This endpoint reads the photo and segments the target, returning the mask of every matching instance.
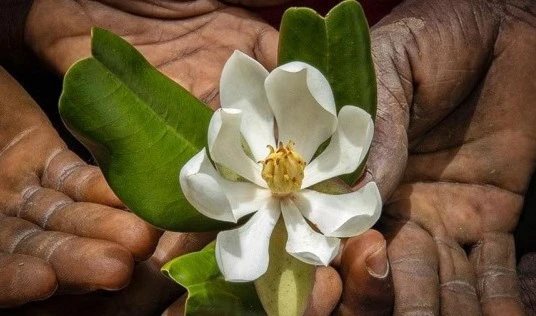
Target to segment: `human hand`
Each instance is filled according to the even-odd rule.
[[[200,1],[192,2],[163,2],[161,8],[143,1],[131,6],[118,1],[87,2],[36,0],[28,19],[26,41],[38,55],[59,73],[64,73],[74,61],[89,55],[89,33],[92,26],[105,27],[125,37],[144,54],[153,65],[189,90],[195,95],[214,107],[218,105],[218,82],[223,65],[234,50],[238,49],[258,59],[266,68],[271,69],[275,67],[278,34],[274,29],[243,9],[227,7],[220,3]],[[368,233],[352,243],[359,243],[360,253],[350,252],[342,257],[342,261],[349,263],[341,268],[343,274],[360,275],[347,284],[356,288],[363,289],[376,287],[384,290],[388,284],[385,241],[378,233]],[[319,269],[317,286],[314,290],[311,311],[320,315],[328,313],[339,300],[342,282],[333,268]],[[350,311],[370,296],[362,295],[357,298],[348,295],[345,306]],[[367,264],[374,265],[381,271],[372,280],[378,280],[379,287],[374,281],[370,282]],[[382,295],[390,298],[389,291],[382,291]],[[369,256],[381,259],[366,261]]]
[[[32,300],[43,299],[55,293],[77,293],[103,289],[118,289],[128,285],[134,266],[134,260],[144,260],[153,252],[160,233],[130,212],[118,209],[124,207],[110,190],[98,168],[86,164],[68,149],[39,108],[7,72],[0,68],[0,285],[0,307],[16,306]]]
[[[534,171],[536,156],[536,83],[533,78],[536,67],[533,59],[536,54],[535,20],[536,4],[530,1],[453,1],[406,1],[372,29],[372,41],[379,86],[379,118],[399,130],[407,131],[408,140],[400,139],[400,158],[407,144],[409,155],[402,182],[386,205],[379,230],[386,235],[395,293],[395,314],[490,315],[515,315],[523,313],[518,291],[512,233],[517,224],[529,180]],[[397,157],[376,155],[372,148],[370,164],[374,167]],[[389,142],[393,128],[387,132],[377,129],[378,140]]]
[[[35,0],[27,20],[25,37],[27,45],[47,64],[61,75],[76,61],[90,55],[90,31],[93,26],[103,27],[123,37],[136,47],[154,66],[214,108],[219,105],[219,77],[224,64],[233,51],[237,49],[255,58],[268,69],[273,69],[276,64],[277,41],[278,33],[270,26],[251,13],[236,7],[229,7],[218,1],[160,1],[157,5],[150,1],[134,1],[130,2],[107,0],[100,1],[46,0]]]

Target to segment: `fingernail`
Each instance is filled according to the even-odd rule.
[[[366,259],[366,266],[369,274],[375,278],[384,278],[388,275],[389,269],[387,257],[386,246],[385,241],[382,246],[379,248]]]

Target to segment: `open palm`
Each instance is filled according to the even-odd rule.
[[[515,3],[482,1],[467,2],[454,0],[427,2],[407,1],[373,30],[374,52],[379,74],[380,103],[389,108],[391,120],[407,131],[409,156],[402,180],[386,207],[380,230],[386,235],[395,291],[395,314],[411,313],[476,315],[481,314],[514,315],[522,313],[515,270],[515,251],[512,233],[517,224],[526,190],[536,162],[536,84],[532,76],[536,70],[533,60],[536,49],[534,3],[519,1]]]
[[[276,30],[246,10],[229,6],[217,1],[161,1],[157,4],[147,1],[122,2],[109,0],[105,1],[39,0],[34,3],[28,19],[26,42],[46,63],[62,75],[77,60],[89,56],[90,30],[93,26],[103,27],[123,37],[136,47],[159,70],[183,86],[200,99],[216,107],[219,101],[219,77],[224,64],[234,50],[239,50],[255,58],[269,69],[275,68],[278,34]]]

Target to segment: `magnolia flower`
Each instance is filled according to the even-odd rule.
[[[380,218],[381,200],[376,184],[372,181],[357,191],[339,195],[332,195],[308,189],[319,182],[354,171],[364,159],[372,140],[373,122],[369,114],[355,106],[344,106],[337,116],[334,98],[328,81],[316,68],[301,62],[292,62],[281,66],[269,73],[255,60],[236,50],[224,66],[220,83],[221,108],[214,113],[208,129],[208,151],[217,168],[225,168],[240,176],[240,181],[228,181],[212,164],[204,148],[187,163],[180,172],[180,184],[187,199],[199,212],[211,218],[235,223],[243,216],[254,213],[242,227],[218,233],[216,244],[216,259],[225,280],[238,282],[255,280],[267,270],[269,259],[268,249],[271,234],[281,214],[288,234],[286,252],[304,262],[315,265],[328,265],[339,250],[340,238],[358,235],[371,227]],[[312,159],[319,146],[331,137],[329,144],[320,155]]]

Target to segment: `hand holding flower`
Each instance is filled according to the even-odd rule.
[[[209,127],[209,153],[216,165],[227,168],[249,182],[235,182],[227,180],[214,169],[204,149],[185,165],[180,174],[181,185],[186,197],[204,215],[216,219],[235,222],[245,215],[258,210],[245,225],[237,229],[220,233],[216,243],[216,256],[221,270],[226,279],[232,281],[252,281],[262,275],[268,267],[268,244],[273,229],[282,213],[288,234],[287,251],[300,260],[313,265],[328,265],[340,249],[338,237],[353,237],[370,228],[378,218],[381,210],[381,199],[376,185],[372,182],[352,193],[333,195],[306,189],[318,183],[355,170],[364,158],[372,139],[373,123],[369,114],[354,106],[343,107],[337,118],[334,100],[328,82],[318,70],[306,64],[297,62],[278,67],[270,74],[254,60],[239,52],[235,52],[224,67],[220,89],[222,109],[215,112]],[[331,141],[325,150],[313,159],[316,149],[331,136]],[[306,217],[321,233],[316,232],[307,222]],[[251,157],[244,151],[243,147],[250,149]],[[247,143],[242,145],[242,135]]]

